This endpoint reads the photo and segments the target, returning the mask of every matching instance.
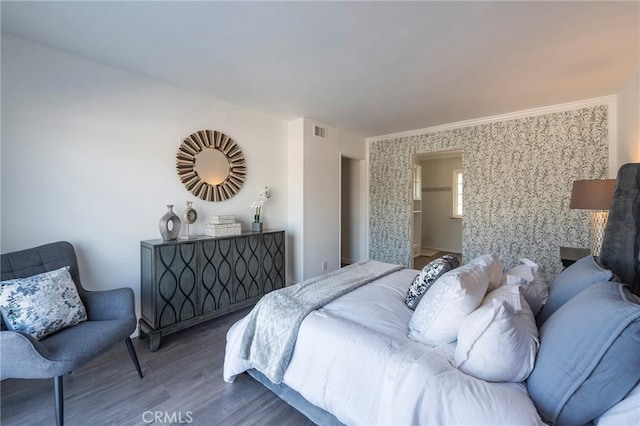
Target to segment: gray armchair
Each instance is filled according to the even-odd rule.
[[[67,242],[57,242],[33,248],[1,255],[1,280],[7,280],[27,277],[69,266],[70,272],[86,310],[88,319],[74,326],[66,328],[39,340],[25,333],[10,331],[1,322],[0,341],[0,378],[54,378],[56,425],[62,426],[64,417],[63,386],[63,375],[77,368],[91,359],[105,352],[117,343],[124,341],[140,378],[143,377],[135,350],[129,336],[136,328],[133,292],[129,287],[106,291],[88,291],[83,288],[80,281],[76,256],[73,246]]]

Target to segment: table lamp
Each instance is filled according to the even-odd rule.
[[[591,222],[590,235],[590,248],[592,256],[599,256],[608,217],[608,211],[611,205],[615,186],[616,179],[603,179],[601,180],[580,180],[574,181],[572,191],[570,205],[570,209],[582,209],[591,210],[590,215]]]

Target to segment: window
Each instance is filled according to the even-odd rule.
[[[422,167],[419,165],[413,165],[413,200],[420,200],[422,195]]]
[[[461,169],[457,169],[453,171],[453,212],[452,216],[455,218],[462,218],[463,214],[463,173]]]

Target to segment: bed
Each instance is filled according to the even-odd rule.
[[[251,313],[232,326],[228,333],[223,378],[231,384],[237,375],[247,372],[317,424],[581,424],[592,422],[601,425],[640,420],[640,362],[636,355],[640,349],[640,300],[633,293],[640,295],[640,164],[627,164],[620,169],[599,265],[587,257],[561,273],[548,287],[548,303],[532,309],[536,303],[521,293],[526,285],[507,285],[507,279],[518,279],[518,271],[536,268],[525,263],[509,269],[515,275],[505,274],[501,264],[488,264],[492,256],[450,270],[436,279],[413,310],[408,307],[408,290],[419,271],[369,261],[278,291],[260,301]],[[479,337],[496,325],[501,314],[516,321],[521,338],[512,349],[500,353],[489,347],[492,359],[480,358],[473,370],[471,359],[458,359],[464,345],[466,352],[483,347]],[[465,290],[465,300],[476,291],[474,306],[467,306],[464,314],[449,306],[440,310],[442,282],[455,279],[473,282]],[[493,368],[499,358],[513,364],[508,376],[493,375]],[[491,311],[489,324],[478,333],[480,318]],[[419,313],[429,318],[427,332],[417,318]],[[508,294],[508,302],[491,294]],[[442,318],[451,321],[434,326]]]

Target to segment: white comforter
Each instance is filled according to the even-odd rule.
[[[282,381],[297,391],[310,402],[334,415],[342,422],[348,424],[492,424],[526,425],[542,423],[524,385],[513,383],[489,383],[464,374],[452,366],[454,345],[430,347],[408,339],[408,323],[412,313],[403,303],[407,287],[418,271],[405,269],[382,278],[339,298],[308,315],[301,325],[292,358]],[[231,383],[236,375],[254,367],[250,363],[238,357],[241,329],[247,324],[243,318],[228,331],[224,371],[224,380]]]
[[[281,383],[291,358],[300,326],[309,313],[354,290],[372,281],[402,268],[402,266],[366,260],[337,270],[267,294],[262,298],[247,317],[238,355],[247,360],[273,383]]]

